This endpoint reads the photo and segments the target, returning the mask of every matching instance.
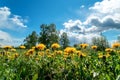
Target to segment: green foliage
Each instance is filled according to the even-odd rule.
[[[118,36],[117,39],[118,42],[120,42],[120,36]]]
[[[0,80],[119,80],[120,78],[120,52],[119,54],[120,49],[115,49],[113,50],[115,54],[113,55],[112,56],[110,52],[108,57],[107,53],[108,55],[108,52],[102,51],[97,51],[94,49],[89,50],[86,48],[82,48],[76,51],[71,51],[69,47],[68,52],[70,54],[66,54],[67,52],[64,52],[64,49],[61,50],[61,52],[60,54],[60,50],[52,50],[50,47],[48,52],[48,50],[39,50],[33,49],[32,48],[33,52],[27,52],[30,50],[26,49],[16,49],[16,51],[14,52],[9,49],[8,50],[0,49]],[[84,54],[84,56],[78,56],[81,54]],[[80,51],[79,55],[78,55],[77,51]],[[19,54],[16,58],[15,54]],[[59,53],[56,52],[59,51]],[[102,54],[102,58],[101,56]]]
[[[36,32],[34,30],[32,33],[27,36],[24,40],[24,45],[28,48],[32,48],[30,47],[35,46],[38,41],[38,36]]]
[[[59,39],[58,32],[57,32],[55,24],[45,25],[47,24],[42,24],[40,27],[40,36],[38,42],[41,43],[45,44],[47,47],[51,47],[49,46],[54,43],[58,43]]]
[[[64,49],[69,46],[69,42],[70,43],[68,38],[67,33],[63,32],[60,38],[60,43],[63,49]]]
[[[98,47],[97,50],[104,51],[102,50],[106,50],[104,49],[109,47],[109,44],[107,40],[104,36],[100,36],[102,37],[94,37],[92,40],[92,45],[96,45]]]

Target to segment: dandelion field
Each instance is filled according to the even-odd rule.
[[[64,49],[61,49],[59,44],[55,43],[51,45],[51,48],[47,49],[45,45],[43,44],[38,44],[37,46],[30,48],[32,49],[27,49],[23,46],[21,46],[17,49],[14,48],[10,46],[6,46],[0,49],[0,80],[119,80],[120,78],[120,44],[118,43],[112,44],[114,45],[110,48],[106,48],[106,49],[102,51],[98,51],[97,48],[97,46],[91,46],[87,44],[81,44],[77,47],[79,48],[72,47],[68,47]]]

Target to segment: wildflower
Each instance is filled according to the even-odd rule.
[[[106,55],[106,57],[107,59],[110,55],[108,52]]]
[[[14,58],[13,57],[8,55],[8,59],[10,60]]]
[[[25,56],[29,56],[30,55],[27,51],[27,53],[25,53]]]
[[[117,53],[120,54],[120,50],[118,50]]]
[[[93,45],[95,46],[91,46],[91,48],[95,50],[96,48],[97,50],[97,46]]]
[[[44,52],[38,52],[39,57],[40,56],[44,56]]]
[[[55,43],[51,45],[51,48],[55,49],[60,48],[60,45],[57,43]]]
[[[56,54],[60,54],[61,56],[62,52],[61,50],[57,51],[56,50]]]
[[[110,55],[109,53],[108,53],[104,55],[101,54],[97,57],[104,59],[108,58]]]
[[[36,61],[39,61],[39,58],[35,58]]]
[[[33,46],[32,49],[35,49],[35,46]]]
[[[22,45],[23,46],[20,46],[21,49],[25,49],[26,47]]]
[[[20,55],[17,53],[14,54],[15,58],[16,58]]]
[[[73,47],[68,47],[64,49],[64,52],[69,53],[75,53],[76,49]]]
[[[12,48],[11,50],[12,52],[16,52],[16,49]]]
[[[29,49],[26,54],[26,55],[30,55],[34,53],[34,49]]]
[[[103,55],[101,54],[97,56],[100,58],[103,58]]]
[[[43,44],[39,44],[35,47],[39,50],[43,50],[47,47]]]
[[[5,46],[2,48],[7,49],[11,49],[13,47],[11,46]]]
[[[89,45],[87,44],[80,44],[80,47],[84,49]]]
[[[113,50],[114,49],[108,48],[105,49],[106,52],[111,53]]]
[[[53,57],[51,55],[47,55],[48,59],[49,58]]]
[[[112,48],[116,48],[120,47],[120,43],[114,43],[112,46]]]
[[[76,52],[79,57],[86,57],[86,54],[85,54],[80,51],[78,51]]]
[[[46,52],[49,53],[50,51],[50,49],[46,49]]]

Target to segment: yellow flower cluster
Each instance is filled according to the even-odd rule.
[[[111,55],[108,53],[104,55],[102,54],[98,55],[99,58],[101,58],[105,59],[109,57]]]
[[[110,53],[111,52],[114,50],[110,48],[106,48],[105,51]]]
[[[86,57],[86,53],[85,55],[84,53],[80,51],[76,51],[76,52],[79,57]]]
[[[34,49],[29,49],[25,55],[28,56],[33,54],[34,53]]]
[[[57,43],[53,43],[51,46],[51,48],[55,49],[60,48],[60,45]]]
[[[38,44],[36,47],[36,49],[41,50],[43,50],[47,47],[45,45],[41,43],[42,44]]]
[[[64,52],[69,53],[75,53],[76,52],[76,48],[72,47],[68,47],[64,49]]]
[[[112,48],[116,48],[120,47],[120,43],[117,42],[113,44],[112,47]]]
[[[83,43],[85,44],[80,44],[80,47],[84,49],[89,45],[87,44]]]
[[[60,50],[59,50],[55,52],[57,53],[55,54],[61,55],[63,52]]]

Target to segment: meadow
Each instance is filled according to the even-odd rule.
[[[97,46],[93,45],[92,46],[88,44],[79,44],[77,48],[75,47],[66,47],[65,49],[61,49],[59,44],[55,43],[51,45],[51,48],[47,49],[45,45],[43,44],[39,44],[36,46],[34,46],[30,49],[26,49],[25,46],[21,46],[18,48],[17,49],[10,46],[4,46],[4,47],[0,49],[0,80],[120,80],[120,43],[115,43],[109,48],[104,49],[106,50],[101,51],[97,50]]]

